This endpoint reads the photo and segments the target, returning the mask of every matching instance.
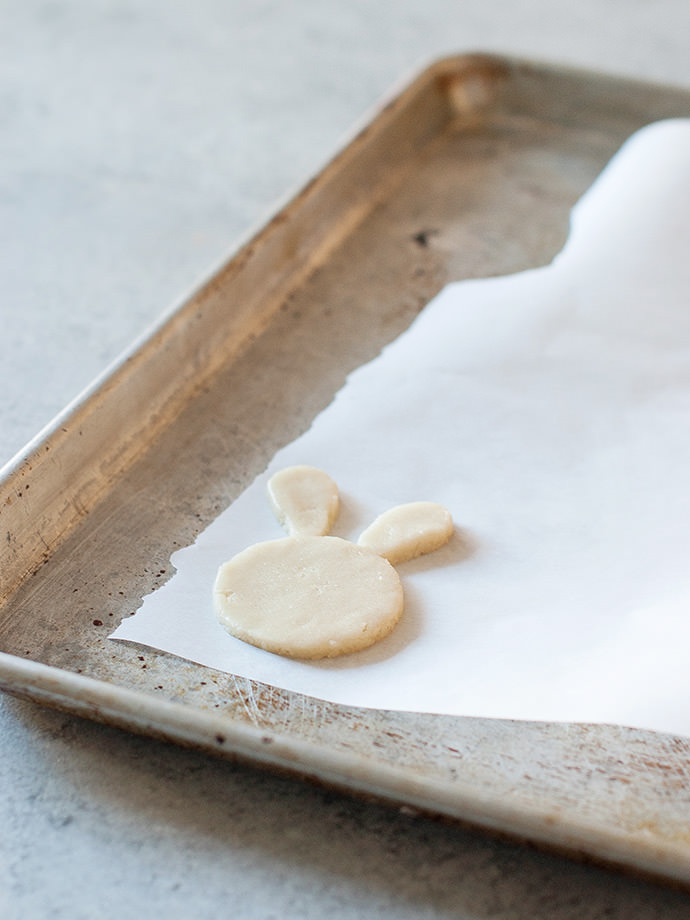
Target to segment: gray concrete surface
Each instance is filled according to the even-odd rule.
[[[688,0],[521,0],[348,0],[244,0],[93,0],[0,1],[0,463],[10,457],[161,314],[193,287],[276,202],[322,164],[348,129],[395,81],[440,54],[474,50],[495,51],[690,87]],[[226,916],[254,918],[461,918],[465,920],[649,920],[690,918],[689,895],[361,803],[0,697],[0,918],[135,918],[145,912],[170,919]]]

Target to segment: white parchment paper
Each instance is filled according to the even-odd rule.
[[[308,432],[277,455],[266,472],[189,547],[173,556],[177,574],[117,629],[112,638],[140,642],[211,667],[347,705],[529,720],[609,722],[690,735],[690,121],[676,120],[649,126],[630,139],[574,210],[568,243],[550,266],[512,276],[450,285],[426,307],[410,329],[367,365],[357,370]],[[326,470],[341,487],[343,507],[335,534],[355,539],[374,517],[395,504],[417,500],[439,501],[451,509],[457,534],[445,549],[398,567],[407,597],[403,621],[389,638],[364,652],[327,662],[293,662],[249,646],[227,635],[214,619],[210,594],[218,565],[251,543],[284,536],[265,501],[265,482],[276,469],[297,462]]]

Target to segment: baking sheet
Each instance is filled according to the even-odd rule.
[[[512,276],[448,285],[403,335],[372,362],[356,371],[304,435],[278,453],[265,473],[189,547],[172,557],[177,574],[116,630],[112,638],[140,642],[228,672],[345,705],[513,719],[617,723],[690,736],[690,569],[690,480],[690,354],[689,269],[690,119],[650,125],[630,138],[576,206],[567,244],[551,265]],[[255,648],[226,634],[214,617],[211,590],[218,566],[247,546],[282,535],[268,507],[266,482],[275,471],[305,461],[327,470],[345,490],[342,536],[352,538],[387,507],[409,500],[432,499],[449,507],[457,523],[455,538],[443,551],[399,567],[408,596],[403,620],[387,639],[364,651],[335,660],[293,661]]]
[[[474,55],[439,62],[390,97],[327,167],[239,249],[236,255],[3,472],[2,508],[7,531],[0,614],[0,685],[16,693],[129,728],[311,777],[322,782],[680,880],[690,880],[687,831],[689,751],[686,740],[629,729],[432,716],[344,707],[212,670],[149,649],[107,641],[108,632],[172,574],[171,558],[239,496],[279,450],[303,433],[352,372],[402,333],[425,304],[450,280],[502,275],[544,265],[564,246],[570,210],[627,136],[649,121],[690,114],[687,92]]]

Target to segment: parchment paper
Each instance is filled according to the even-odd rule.
[[[649,126],[629,140],[573,212],[569,242],[550,266],[508,277],[452,284],[428,305],[408,331],[352,376],[309,431],[275,457],[268,470],[189,547],[173,556],[177,574],[117,629],[112,638],[139,642],[218,669],[348,705],[515,719],[608,722],[690,735],[690,121],[676,120]],[[211,590],[218,565],[251,543],[284,536],[265,499],[265,483],[272,472],[295,462],[325,469],[341,487],[343,508],[334,533],[354,540],[375,516],[395,504],[418,500],[440,501],[452,511],[457,531],[448,547],[398,567],[407,597],[403,620],[390,637],[365,652],[326,662],[293,662],[249,646],[227,635],[213,618]]]

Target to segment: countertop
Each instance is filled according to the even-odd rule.
[[[238,239],[324,163],[354,123],[400,80],[441,55],[472,50],[507,54],[690,88],[687,0],[562,0],[425,0],[237,1],[29,0],[0,6],[0,388],[0,463],[8,460],[123,351],[227,255]],[[225,916],[256,918],[434,918],[548,920],[673,920],[690,916],[690,896],[657,884],[317,789],[0,696],[0,918],[134,918],[147,909],[170,919]]]

